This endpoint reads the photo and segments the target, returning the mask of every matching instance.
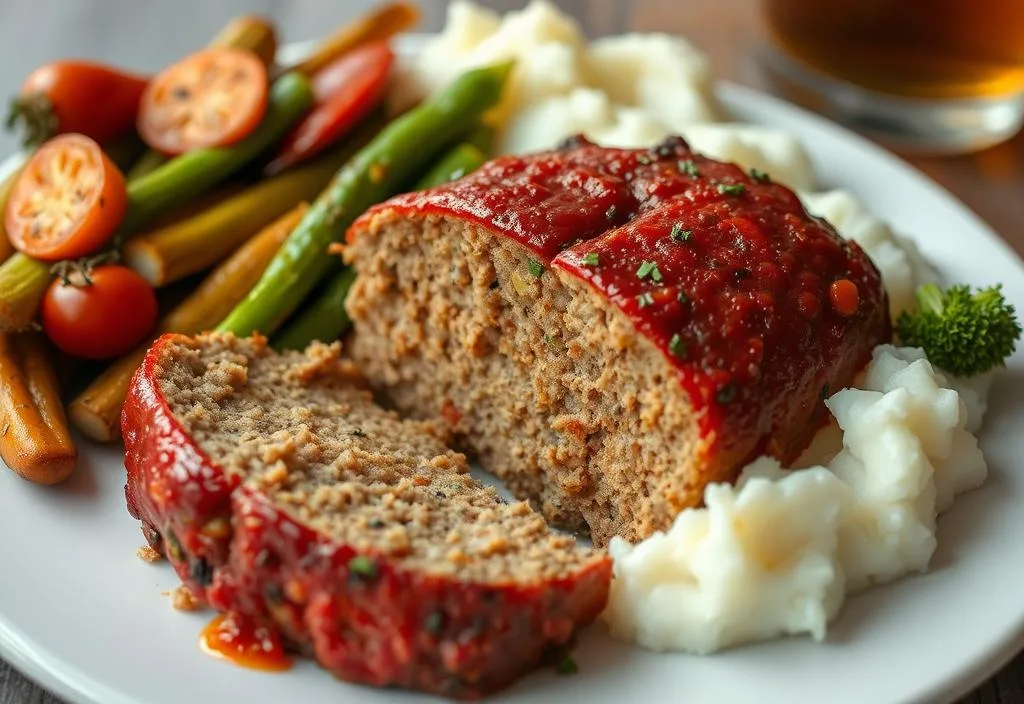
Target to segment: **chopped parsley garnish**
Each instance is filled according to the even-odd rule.
[[[671,353],[676,356],[682,356],[686,351],[686,344],[678,333],[675,333],[671,338],[668,346]]]
[[[581,258],[580,262],[582,266],[597,266],[599,263],[599,257],[598,253],[594,252],[588,252]]]
[[[549,344],[551,343],[553,339],[552,335],[548,334],[544,334],[543,339],[543,340],[545,344]]]
[[[428,633],[435,636],[440,634],[444,625],[444,617],[443,613],[437,610],[433,610],[426,615],[424,626]]]
[[[654,304],[654,300],[652,295],[649,291],[636,297],[637,303],[640,308],[644,308],[650,306]]]
[[[685,173],[689,176],[695,178],[699,176],[699,170],[695,160],[685,160],[678,163],[678,167],[681,172]]]
[[[688,295],[683,291],[680,290],[677,295],[677,301],[682,304],[688,303],[689,299]]]
[[[556,667],[556,672],[561,675],[574,675],[579,671],[579,667],[571,657],[567,655],[560,661]]]
[[[609,206],[605,212],[605,216],[607,220],[612,221],[616,218],[617,214],[617,208],[614,204]]]
[[[378,566],[371,558],[361,555],[356,556],[349,560],[348,567],[350,573],[366,580],[372,580],[378,575]]]
[[[723,183],[718,183],[717,188],[719,193],[731,195],[742,195],[745,191],[745,185],[740,183],[729,184]]]
[[[641,263],[636,272],[636,276],[641,280],[649,277],[650,279],[656,283],[662,281],[662,276],[655,261],[644,260]]]
[[[752,179],[757,182],[762,183],[766,183],[771,181],[769,174],[763,171],[756,168],[751,168],[749,172]]]
[[[693,234],[692,230],[684,229],[680,223],[675,223],[670,233],[670,237],[673,241],[680,242],[685,242],[690,240]]]
[[[529,273],[536,278],[538,278],[544,273],[544,268],[539,261],[534,259],[530,258],[527,265]]]

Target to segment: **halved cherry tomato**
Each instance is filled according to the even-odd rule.
[[[49,261],[78,258],[94,253],[110,238],[124,218],[127,208],[127,194],[123,175],[95,141],[81,134],[68,134],[56,137],[44,144],[28,161],[13,187],[6,204],[5,225],[11,244],[20,251],[35,258]]]
[[[85,359],[107,359],[121,355],[133,349],[151,333],[157,320],[158,308],[156,296],[152,287],[140,276],[128,267],[117,265],[101,265],[87,274],[74,273],[69,276],[69,282],[57,278],[49,287],[42,301],[41,320],[44,332],[57,347],[68,354]]]
[[[386,42],[380,41],[367,44],[345,54],[314,75],[312,80],[317,105],[311,113],[305,117],[285,140],[277,155],[265,169],[268,174],[273,174],[315,155],[340,138],[373,110],[380,102],[387,86],[394,55]]]
[[[247,50],[227,48],[211,48],[193,54],[163,71],[152,80],[143,94],[136,127],[144,140],[153,149],[172,155],[199,148],[229,145],[243,139],[257,127],[266,111],[268,90],[268,76],[266,67],[256,54]]]
[[[28,146],[38,146],[58,133],[78,133],[83,134],[103,144],[128,132],[135,123],[141,97],[149,79],[110,66],[86,61],[63,60],[50,63],[34,70],[24,82],[18,98],[14,101],[8,123],[13,124],[22,119],[25,125],[24,143]]]

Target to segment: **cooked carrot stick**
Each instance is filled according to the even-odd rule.
[[[292,67],[292,69],[310,76],[352,49],[368,42],[386,40],[412,27],[419,21],[420,13],[415,5],[405,2],[394,2],[375,9],[352,22],[341,27],[321,42],[310,56]]]
[[[74,470],[77,459],[77,452],[69,433],[56,379],[45,342],[39,333],[0,334],[0,456],[8,466],[25,479],[42,484],[55,484],[67,478]]]
[[[243,245],[217,268],[209,274],[192,294],[166,315],[159,325],[158,332],[176,332],[192,334],[215,327],[249,291],[258,281],[267,265],[309,207],[306,203],[302,203],[280,217]],[[120,415],[132,376],[144,357],[148,346],[142,346],[113,363],[82,392],[69,406],[71,421],[82,433],[98,441],[111,442],[120,437]]]

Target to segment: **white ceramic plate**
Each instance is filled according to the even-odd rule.
[[[892,702],[952,700],[998,670],[1024,643],[1024,474],[1018,465],[1024,455],[1024,350],[1020,351],[996,384],[981,442],[990,465],[991,476],[984,488],[963,497],[940,522],[940,542],[931,573],[853,597],[823,645],[802,638],[752,645],[707,658],[650,653],[609,639],[600,624],[586,633],[575,656],[581,671],[573,678],[538,672],[496,699],[505,702],[537,701],[622,702],[638,697],[649,702]],[[196,636],[210,615],[176,613],[166,595],[177,583],[168,566],[143,564],[134,554],[144,540],[124,507],[122,457],[119,448],[101,448],[83,441],[80,470],[60,488],[36,487],[0,469],[0,655],[68,701],[98,703],[280,704],[284,702],[426,702],[428,697],[341,684],[307,661],[286,674],[266,674],[233,667],[199,652]],[[825,185],[848,188],[897,229],[914,237],[947,280],[984,284],[1005,282],[1007,296],[1024,312],[1024,266],[1003,242],[961,203],[906,164],[855,135],[776,99],[728,84],[719,86],[722,102],[739,120],[779,127],[802,138]]]

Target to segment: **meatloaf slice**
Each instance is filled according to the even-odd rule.
[[[587,528],[599,546],[616,534],[635,541],[668,526],[682,508],[699,504],[706,483],[733,480],[744,463],[764,451],[787,461],[798,455],[825,416],[822,395],[848,383],[876,345],[890,337],[886,298],[878,272],[857,245],[843,240],[827,223],[809,216],[794,193],[766,178],[694,154],[675,137],[650,150],[603,149],[577,138],[554,152],[498,159],[451,185],[396,197],[369,210],[350,229],[345,256],[359,274],[346,304],[356,327],[350,353],[370,379],[403,411],[422,418],[443,418],[456,434],[457,446],[479,455],[485,467],[504,478],[518,497],[533,500],[550,520],[572,528]]]
[[[509,503],[469,476],[465,457],[446,448],[439,423],[403,420],[376,405],[355,370],[339,358],[340,347],[315,344],[303,353],[276,354],[261,340],[213,334],[196,337],[164,336],[152,347],[133,382],[123,418],[130,512],[142,520],[153,543],[164,549],[182,580],[213,606],[271,625],[342,679],[369,684],[408,687],[450,696],[470,697],[498,689],[571,644],[577,632],[596,618],[607,600],[611,561],[554,531],[524,502]]]

